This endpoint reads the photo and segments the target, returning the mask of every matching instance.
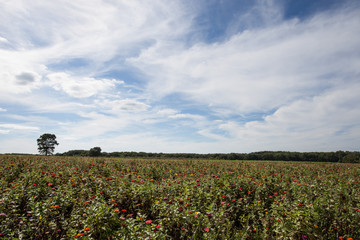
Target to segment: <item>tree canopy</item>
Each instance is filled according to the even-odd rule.
[[[95,148],[91,148],[89,152],[89,155],[93,157],[100,156],[101,154],[101,148],[99,147],[93,147]]]
[[[55,134],[45,133],[46,134],[42,134],[37,140],[38,148],[39,153],[41,154],[48,155],[52,155],[54,151],[55,147],[55,145],[59,145],[59,144],[56,140],[56,136]]]

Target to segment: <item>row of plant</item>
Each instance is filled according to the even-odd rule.
[[[131,159],[23,156],[11,156],[1,155],[0,160],[0,238],[9,239],[70,239],[74,238],[93,239],[360,239],[360,164],[338,164],[228,161]]]

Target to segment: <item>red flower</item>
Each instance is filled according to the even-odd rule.
[[[183,208],[179,208],[178,211],[181,212],[183,211]]]
[[[155,228],[157,229],[161,227],[160,223],[159,226],[158,224]]]
[[[89,228],[84,228],[84,231],[89,231],[91,229]]]
[[[209,228],[204,228],[204,231],[207,232],[209,231]]]
[[[147,224],[151,224],[152,222],[152,220],[148,220],[144,222]]]

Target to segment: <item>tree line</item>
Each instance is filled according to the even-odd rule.
[[[333,152],[297,152],[275,151],[265,151],[249,153],[211,153],[207,154],[187,153],[158,153],[136,152],[110,152],[112,153],[102,152],[101,147],[94,147],[89,150],[72,150],[62,153],[58,153],[55,155],[66,156],[71,156],[110,157],[133,158],[168,158],[189,159],[204,159],[227,160],[256,160],[279,161],[297,161],[320,162],[332,162],[355,163],[360,163],[360,152],[339,151]],[[40,154],[49,155],[53,154],[55,146],[60,144],[56,140],[56,135],[47,133],[42,135],[37,139],[38,149]]]
[[[360,163],[360,152],[341,151],[331,152],[298,152],[276,151],[266,151],[247,153],[211,153],[207,154],[189,153],[160,153],[138,152],[102,152],[98,146],[96,152],[93,148],[89,150],[72,150],[62,153],[55,154],[61,156],[95,156],[108,157],[131,158],[152,158],[175,159],[201,159],[224,160],[256,160],[279,161],[297,161],[320,162],[332,162],[355,163]]]

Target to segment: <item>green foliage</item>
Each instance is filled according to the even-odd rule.
[[[352,152],[350,153],[349,153],[343,156],[343,159],[342,157],[341,162],[348,163],[360,163],[360,154],[355,153],[357,152]]]
[[[68,151],[64,153],[60,154],[60,153],[55,154],[58,156],[83,156],[81,157],[89,156],[89,151],[87,150],[72,150]]]
[[[106,158],[22,156],[0,155],[0,238],[9,239],[71,239],[75,238],[92,239],[339,239],[339,237],[360,239],[360,164],[227,161],[144,159],[124,159]]]
[[[93,147],[95,148],[91,148],[89,152],[89,156],[95,157],[100,156],[101,156],[101,148],[99,147]]]
[[[42,154],[46,155],[50,155],[54,152],[55,146],[60,144],[56,141],[56,135],[47,133],[42,135],[37,139],[38,149],[41,155]]]
[[[281,151],[277,152],[269,151],[262,151],[264,152],[244,153],[232,153],[222,154],[218,153],[212,154],[179,153],[156,153],[134,152],[119,152],[105,153],[107,152],[100,153],[101,156],[106,157],[135,158],[151,158],[174,159],[201,159],[210,160],[208,159],[217,160],[253,160],[276,161],[290,161],[313,162],[337,162],[360,163],[360,152],[346,152],[342,151],[332,152],[287,152]],[[93,156],[91,152],[84,150],[71,150],[59,155],[62,156]]]

